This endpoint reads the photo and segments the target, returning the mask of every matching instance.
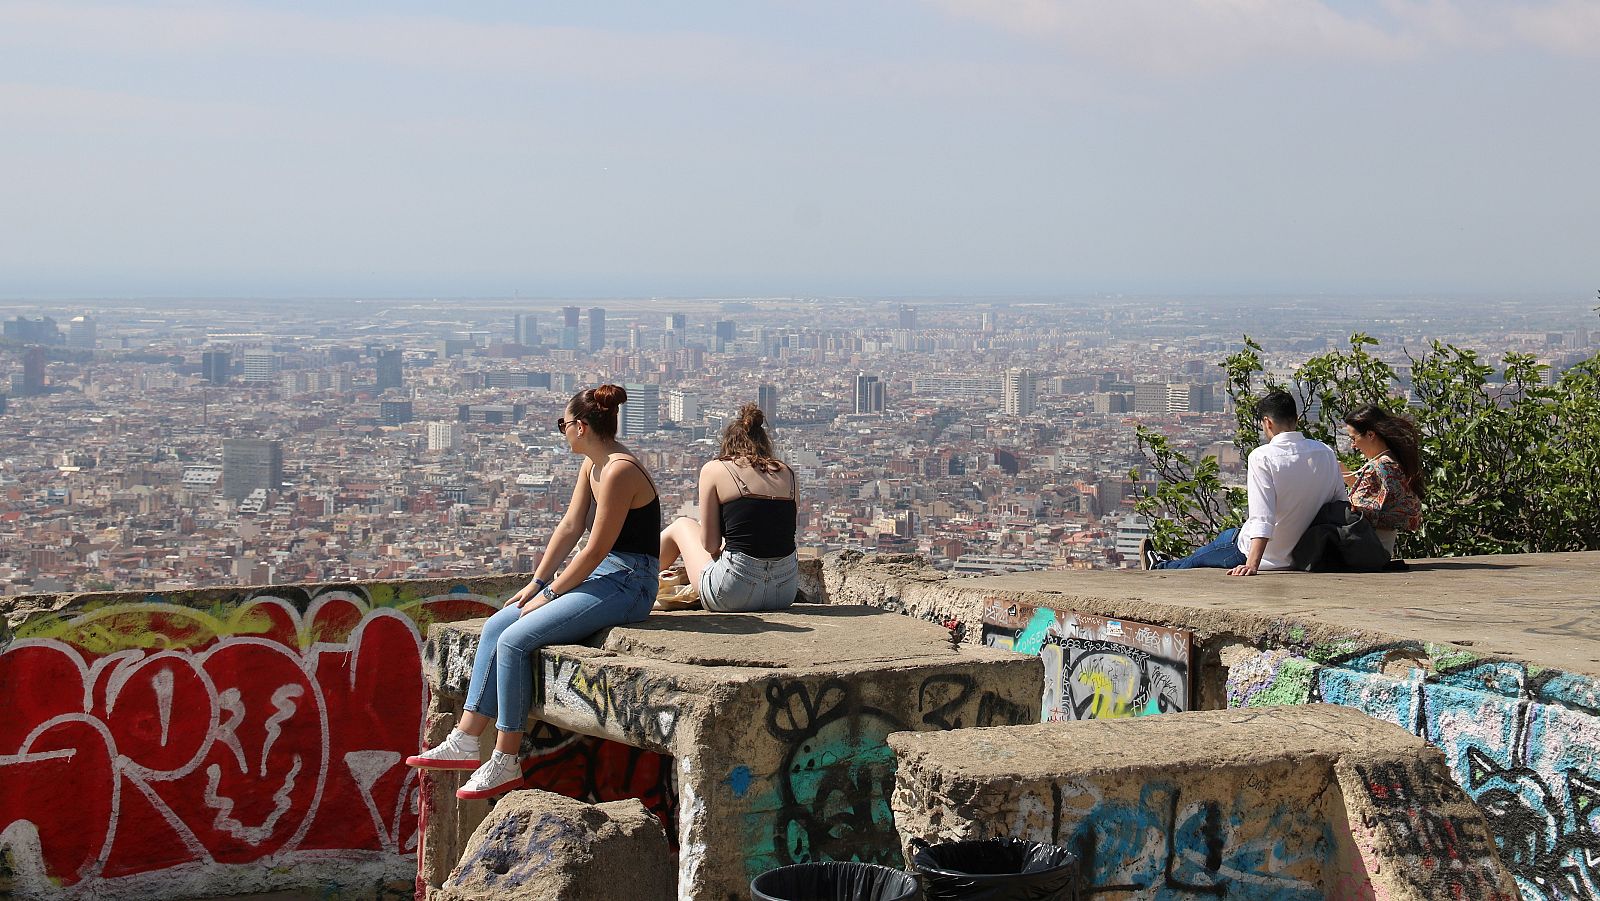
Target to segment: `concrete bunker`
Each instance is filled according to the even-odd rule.
[[[890,807],[895,772],[888,734],[1036,722],[1039,718],[1039,660],[992,649],[953,645],[947,630],[860,605],[804,606],[762,615],[689,612],[656,615],[645,623],[611,629],[597,646],[561,646],[541,650],[532,717],[555,727],[670,758],[676,817],[678,894],[683,899],[742,896],[751,877],[779,865],[817,860],[857,860],[903,865]],[[456,777],[444,776],[432,786],[424,825],[419,891],[442,886],[488,806],[485,802],[459,802],[452,796]],[[480,623],[469,621],[434,626],[425,650],[437,729],[464,699]]]

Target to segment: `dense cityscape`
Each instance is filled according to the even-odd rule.
[[[1277,373],[1362,331],[1382,340],[1377,352],[1398,365],[1436,339],[1483,351],[1491,360],[1508,349],[1536,354],[1557,372],[1592,353],[1593,315],[1581,299],[1201,299],[1096,297],[1073,301],[755,298],[689,300],[109,301],[5,307],[0,436],[0,588],[6,594],[425,577],[527,571],[568,501],[578,466],[553,426],[574,389],[612,381],[628,388],[620,437],[652,467],[668,514],[693,513],[695,472],[715,452],[719,427],[742,402],[759,402],[800,479],[802,555],[850,548],[923,554],[955,574],[1131,566],[1138,537],[1135,422],[1162,430],[1180,447],[1217,453],[1226,477],[1239,477],[1220,361],[1248,334],[1263,344]]]

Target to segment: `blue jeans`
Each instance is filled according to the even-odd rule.
[[[790,606],[796,598],[799,580],[797,555],[791,554],[783,558],[764,559],[725,549],[722,554],[708,565],[702,574],[699,587],[703,606],[710,611],[727,613],[778,610]]]
[[[1184,558],[1157,563],[1153,569],[1220,568],[1230,569],[1245,563],[1247,559],[1246,555],[1238,550],[1237,544],[1238,528],[1230,528],[1222,532],[1216,539]]]
[[[533,653],[545,646],[578,642],[604,628],[642,621],[648,617],[656,596],[658,563],[654,555],[613,552],[577,587],[523,616],[519,608],[505,607],[486,620],[477,649],[464,709],[497,719],[497,728],[511,733],[524,731],[533,685]]]

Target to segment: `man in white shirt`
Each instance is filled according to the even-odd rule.
[[[1227,568],[1230,575],[1249,576],[1261,571],[1290,568],[1293,548],[1322,505],[1330,501],[1345,501],[1348,497],[1336,453],[1324,443],[1305,437],[1298,429],[1298,410],[1292,395],[1275,390],[1258,401],[1257,412],[1268,441],[1249,453],[1247,477],[1248,516],[1241,528],[1225,530],[1216,540],[1180,560],[1154,561],[1144,552],[1146,569]]]

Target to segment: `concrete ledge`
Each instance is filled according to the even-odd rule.
[[[1450,780],[1441,754],[1407,732],[1343,707],[1314,705],[1247,711],[1213,711],[1129,719],[968,730],[942,734],[896,734],[888,740],[900,762],[893,805],[901,838],[937,842],[1009,835],[1071,847],[1079,857],[1085,888],[1135,899],[1190,892],[1237,898],[1387,898],[1408,901],[1455,897],[1512,901],[1517,885],[1501,865],[1483,816]]]
[[[786,863],[834,859],[903,863],[889,808],[895,762],[884,741],[890,733],[1033,722],[1039,719],[1041,664],[1032,658],[993,649],[953,645],[945,629],[867,607],[828,605],[767,614],[719,614],[696,611],[653,615],[647,622],[602,632],[592,646],[547,647],[538,657],[543,691],[537,692],[531,714],[544,723],[673,756],[678,788],[679,897],[686,898],[744,897],[750,877]],[[430,631],[425,653],[431,685],[445,702],[460,704],[482,621],[440,624]],[[432,811],[424,843],[459,835],[473,812],[466,807]]]

